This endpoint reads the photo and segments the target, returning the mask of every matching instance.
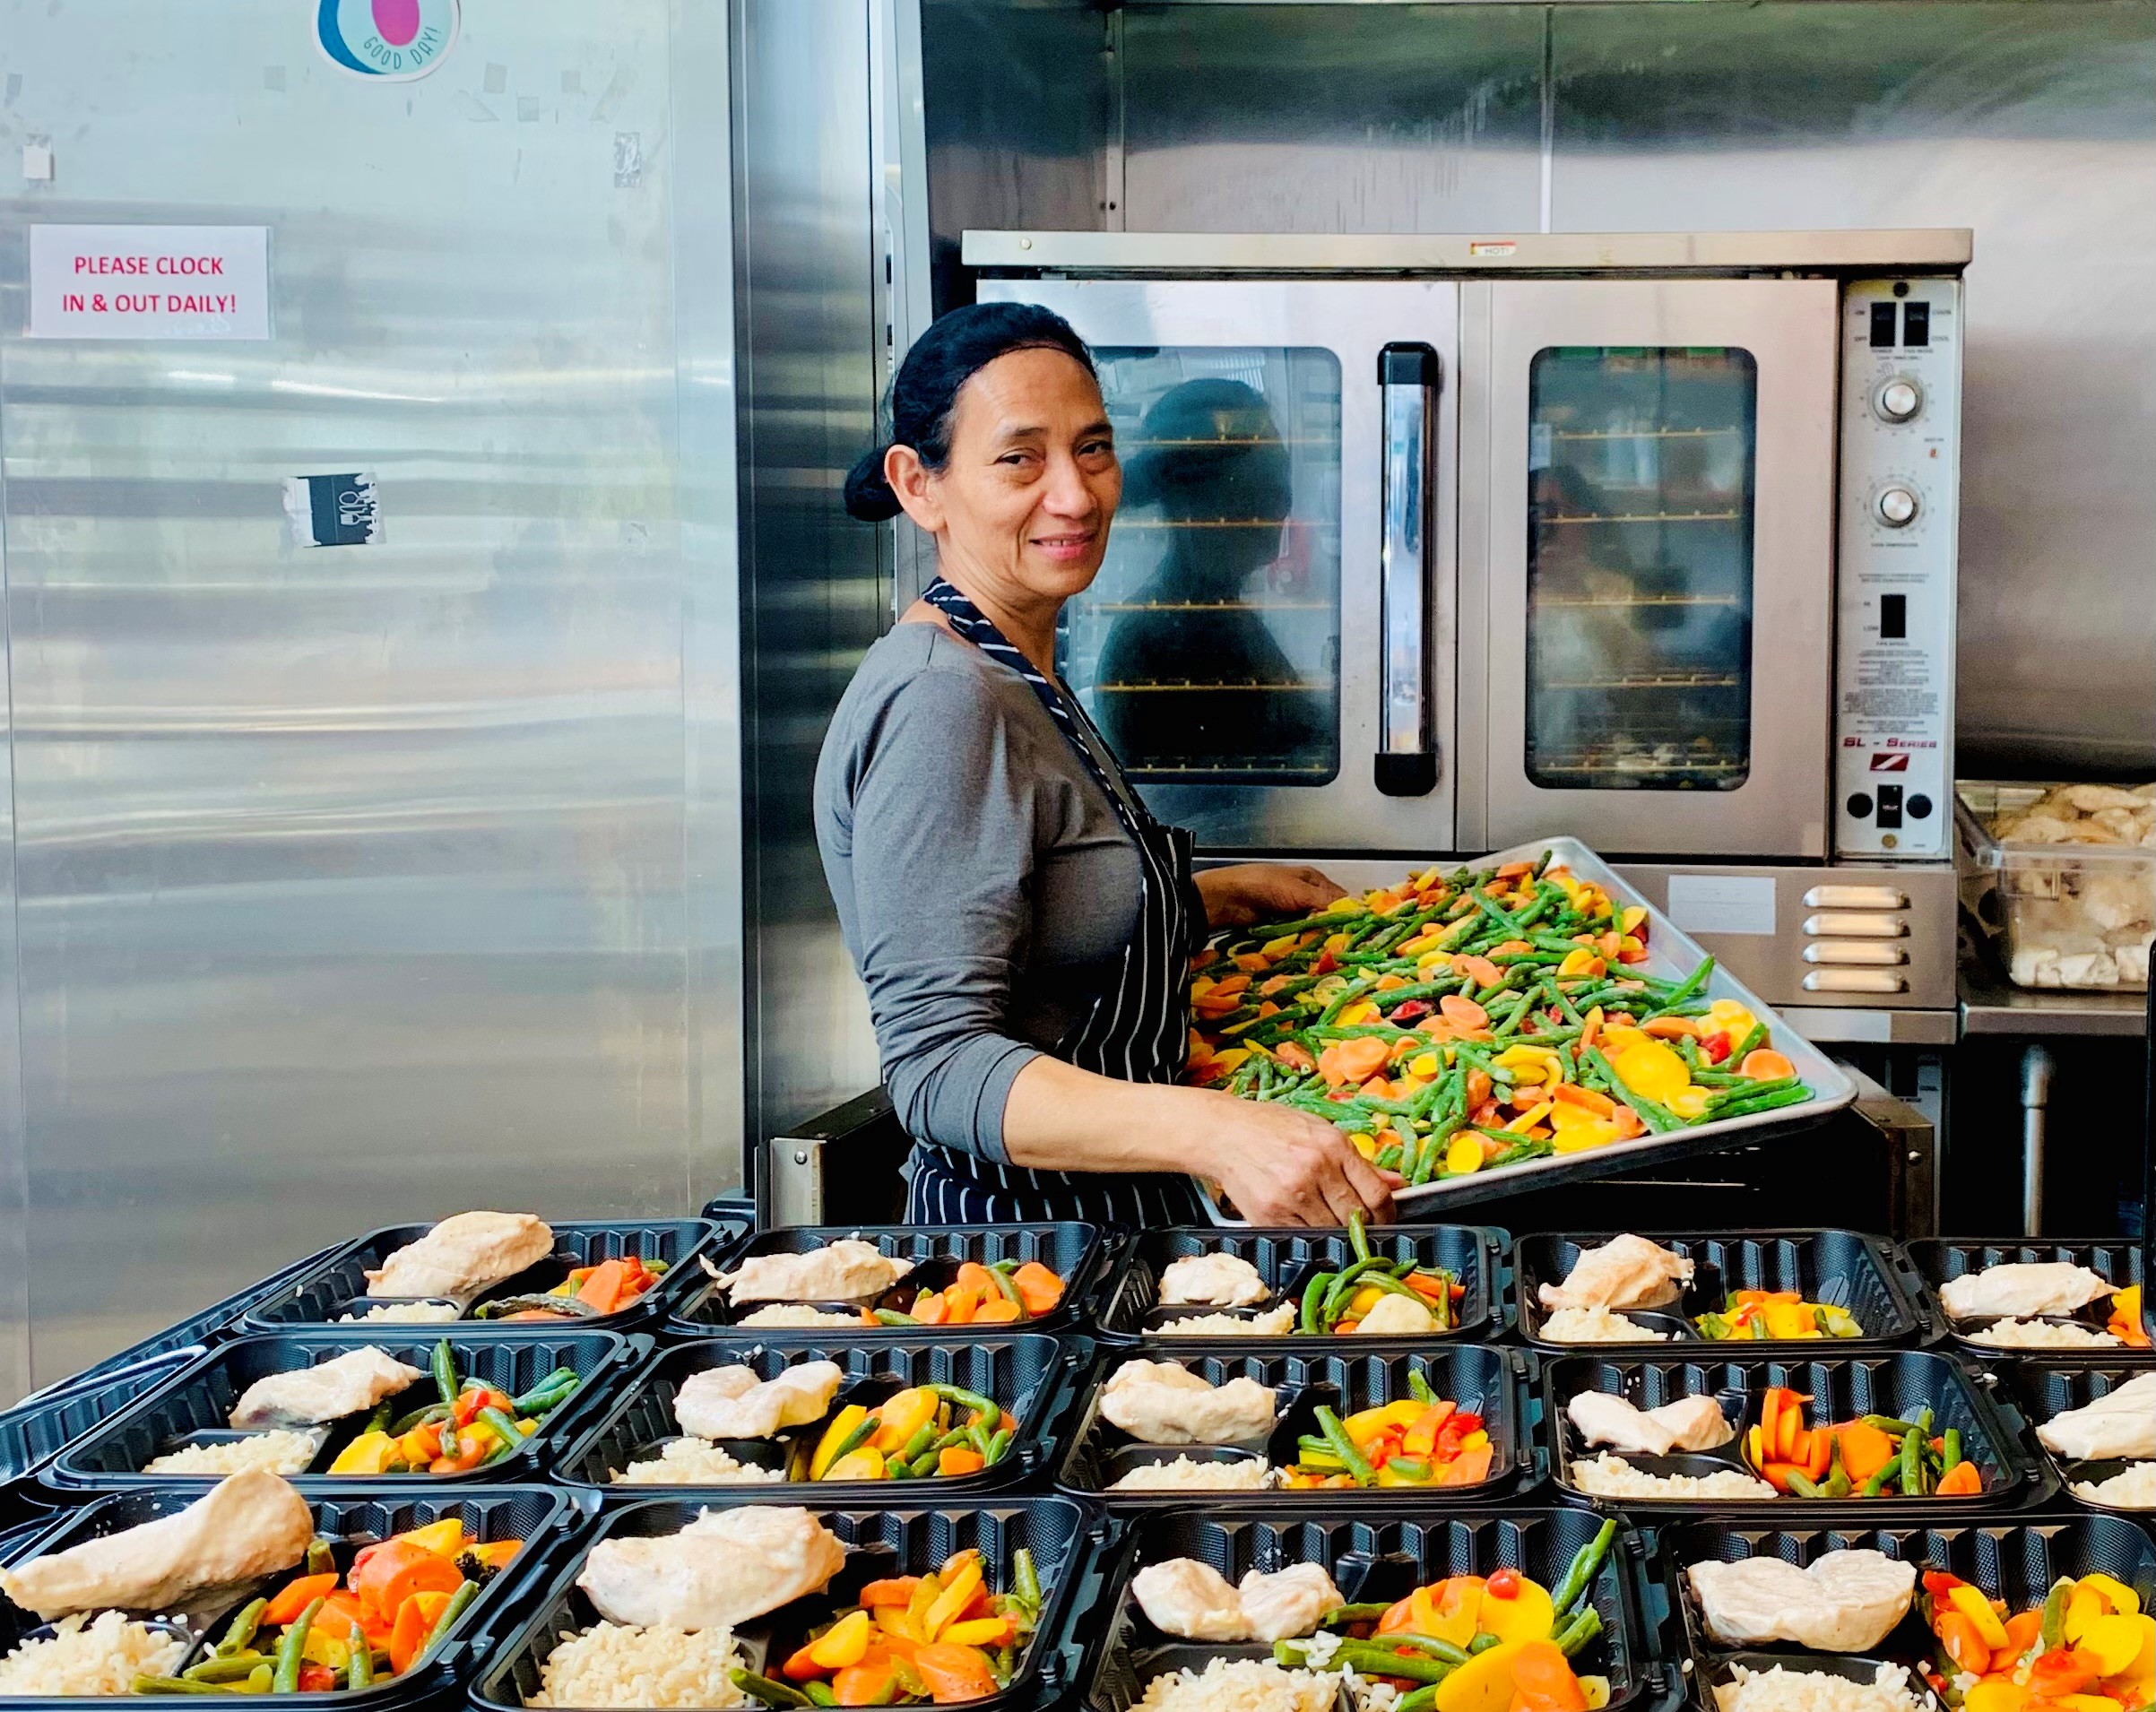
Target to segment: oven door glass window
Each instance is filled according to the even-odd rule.
[[[1108,347],[1094,351],[1125,476],[1122,499],[1099,578],[1064,609],[1058,658],[1067,684],[1080,696],[1132,780],[1141,784],[1323,785],[1338,773],[1341,374],[1335,354],[1322,348]]]
[[[1747,778],[1751,755],[1756,367],[1747,351],[1725,348],[1551,347],[1538,352],[1530,367],[1525,757],[1528,778],[1540,788],[1572,790],[1735,790]]]

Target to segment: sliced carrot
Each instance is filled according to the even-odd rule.
[[[1452,1486],[1474,1484],[1488,1477],[1494,1456],[1493,1447],[1486,1445],[1464,1449],[1445,1467],[1441,1483]]]
[[[1514,1692],[1512,1705],[1522,1712],[1586,1712],[1587,1704],[1583,1689],[1558,1646],[1546,1639],[1520,1642],[1510,1663]]]
[[[916,1301],[911,1311],[912,1317],[920,1323],[933,1325],[945,1323],[948,1310],[942,1293],[924,1293]]]
[[[316,1597],[325,1597],[337,1587],[339,1578],[335,1572],[297,1578],[280,1591],[262,1613],[261,1622],[279,1627],[294,1623]]]
[[[1462,955],[1452,957],[1451,970],[1470,978],[1477,987],[1497,986],[1503,980],[1502,972],[1485,957],[1475,955]]]
[[[858,1595],[858,1603],[866,1609],[883,1605],[907,1605],[920,1584],[920,1577],[905,1576],[871,1581],[864,1586]]]
[[[1643,1025],[1641,1032],[1650,1037],[1667,1040],[1684,1038],[1697,1038],[1701,1032],[1696,1023],[1690,1018],[1682,1016],[1663,1016],[1650,1019]]]
[[[977,1450],[967,1447],[953,1445],[946,1447],[939,1453],[937,1472],[939,1476],[960,1476],[978,1472],[986,1466],[984,1459]]]
[[[389,1644],[390,1662],[394,1673],[402,1676],[409,1671],[424,1646],[430,1624],[415,1598],[405,1602],[397,1611]]]
[[[617,1312],[634,1301],[641,1290],[632,1285],[633,1272],[630,1262],[620,1258],[610,1258],[593,1268],[578,1291],[576,1299],[602,1314]]]
[[[970,1291],[983,1301],[998,1293],[993,1280],[987,1268],[977,1262],[969,1260],[961,1263],[954,1281],[955,1287],[961,1291]]]
[[[1466,1078],[1463,1091],[1466,1106],[1471,1113],[1489,1100],[1494,1085],[1486,1070],[1477,1068],[1471,1070]]]
[[[357,1561],[348,1578],[348,1585],[364,1604],[369,1604],[386,1620],[399,1617],[406,1602],[419,1592],[453,1593],[463,1585],[463,1578],[455,1566],[437,1554],[405,1540],[392,1538]]]
[[[1935,1630],[1952,1660],[1961,1670],[1980,1674],[1989,1667],[1990,1651],[1973,1621],[1959,1611],[1950,1609],[1935,1611],[1934,1617]]]
[[[1941,1496],[1976,1495],[1983,1491],[1981,1475],[1977,1465],[1970,1461],[1962,1461],[1944,1474],[1935,1490],[1935,1494]]]
[[[1274,1048],[1274,1054],[1281,1062],[1305,1074],[1318,1068],[1316,1059],[1303,1045],[1294,1042],[1284,1042]]]
[[[1737,1073],[1748,1079],[1760,1080],[1773,1080],[1792,1076],[1795,1073],[1793,1063],[1787,1056],[1779,1051],[1762,1047],[1747,1054]]]
[[[885,1705],[896,1700],[898,1687],[895,1662],[888,1653],[874,1661],[868,1659],[839,1670],[831,1679],[832,1692],[838,1705],[849,1707]]]
[[[1617,1110],[1617,1102],[1598,1092],[1576,1083],[1560,1082],[1551,1091],[1553,1099],[1558,1102],[1575,1106],[1602,1117],[1614,1117]]]
[[[946,1308],[945,1323],[956,1326],[972,1323],[980,1305],[980,1297],[974,1292],[955,1284],[947,1287],[943,1293]]]
[[[974,1647],[936,1642],[916,1649],[912,1664],[937,1704],[948,1704],[987,1698],[997,1691],[986,1656]]]
[[[1458,1026],[1467,1030],[1478,1030],[1487,1026],[1488,1016],[1482,1007],[1455,993],[1444,995],[1440,1001],[1441,1013]]]
[[[975,1311],[973,1323],[984,1324],[1016,1322],[1020,1318],[1021,1310],[1019,1304],[1000,1296],[984,1303]]]

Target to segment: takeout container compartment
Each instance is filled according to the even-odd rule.
[[[991,1325],[983,1331],[1044,1331],[1087,1327],[1093,1320],[1093,1293],[1105,1281],[1113,1257],[1108,1235],[1089,1222],[1055,1222],[1026,1225],[885,1226],[797,1226],[761,1232],[734,1249],[726,1270],[751,1256],[808,1252],[849,1236],[874,1243],[886,1256],[913,1260],[914,1271],[871,1300],[811,1303],[835,1312],[881,1307],[905,1311],[922,1289],[939,1289],[953,1281],[960,1264],[969,1259],[986,1266],[1003,1259],[1039,1262],[1065,1280],[1064,1296],[1051,1312],[1015,1325]],[[687,1296],[676,1310],[669,1328],[679,1336],[705,1337],[732,1329],[760,1339],[806,1338],[828,1342],[840,1328],[739,1326],[740,1321],[768,1302],[735,1303],[707,1276],[703,1289]],[[948,1337],[961,1327],[887,1327],[864,1321],[858,1329],[879,1338],[901,1336]]]
[[[1638,1232],[1694,1262],[1694,1277],[1676,1301],[1656,1309],[1626,1309],[1625,1317],[1670,1335],[1675,1344],[1736,1353],[1762,1349],[1853,1352],[1903,1346],[1919,1341],[1928,1330],[1926,1312],[1887,1244],[1874,1237],[1844,1229],[1750,1232],[1732,1234]],[[1798,1292],[1804,1301],[1830,1302],[1849,1311],[1865,1330],[1859,1338],[1711,1340],[1695,1326],[1697,1315],[1722,1311],[1730,1293],[1753,1290]],[[1547,1339],[1542,1332],[1550,1313],[1540,1301],[1540,1285],[1560,1284],[1585,1250],[1604,1246],[1622,1232],[1591,1233],[1540,1233],[1521,1237],[1511,1250],[1512,1289],[1518,1326],[1527,1341],[1539,1349],[1560,1353],[1618,1349],[1649,1351],[1669,1347],[1658,1343],[1564,1344]]]
[[[1938,1336],[1944,1336],[1985,1361],[2027,1358],[2104,1363],[2151,1355],[2151,1350],[2127,1347],[2075,1350],[1987,1345],[1976,1341],[1970,1334],[1994,1322],[1990,1316],[1956,1321],[1946,1313],[1938,1292],[1948,1280],[2004,1264],[2061,1262],[2087,1267],[2121,1289],[2144,1282],[2143,1249],[2125,1239],[2028,1240],[2007,1238],[1987,1241],[1931,1239],[1909,1241],[1902,1246],[1922,1285],[1921,1302]],[[2030,1317],[2047,1322],[2064,1320],[2101,1330],[2110,1318],[2110,1297],[2105,1296],[2071,1315]],[[2143,1332],[2156,1332],[2156,1306],[2143,1298]]]
[[[1552,1474],[1568,1501],[1613,1506],[1645,1515],[1680,1516],[1725,1512],[1744,1516],[1815,1512],[1823,1517],[1866,1512],[1876,1507],[1947,1520],[2014,1508],[2048,1495],[2051,1482],[2023,1448],[2019,1411],[1991,1395],[1957,1358],[1933,1351],[1907,1350],[1885,1353],[1777,1358],[1728,1356],[1606,1357],[1579,1353],[1543,1359],[1541,1389]],[[1806,1426],[1824,1425],[1871,1413],[1912,1421],[1926,1405],[1934,1410],[1934,1431],[1960,1430],[1962,1456],[1980,1468],[1985,1490],[1974,1497],[1814,1500],[1778,1494],[1771,1498],[1608,1498],[1585,1492],[1573,1481],[1573,1461],[1600,1456],[1606,1448],[1587,1448],[1565,1414],[1572,1396],[1587,1390],[1623,1396],[1643,1411],[1693,1395],[1715,1395],[1737,1434],[1728,1444],[1710,1451],[1658,1457],[1614,1452],[1640,1472],[1701,1476],[1726,1468],[1751,1474],[1743,1457],[1744,1431],[1759,1422],[1765,1389],[1778,1384],[1808,1395]]]
[[[2022,988],[2143,991],[2147,986],[2149,930],[2156,922],[2156,848],[2129,844],[2053,843],[1998,839],[1990,829],[2002,815],[2025,812],[2056,786],[2025,783],[1958,781],[1954,816],[1959,890],[1963,911],[1995,949],[2010,981]]]
[[[1517,1498],[1538,1483],[1544,1471],[1535,1442],[1533,1405],[1524,1391],[1522,1361],[1515,1353],[1486,1345],[1445,1344],[1418,1354],[1273,1353],[1274,1339],[1260,1347],[1223,1339],[1201,1338],[1107,1352],[1100,1363],[1091,1392],[1069,1429],[1070,1448],[1056,1477],[1057,1489],[1119,1509],[1251,1504],[1268,1510],[1468,1504]],[[1479,1483],[1458,1486],[1233,1490],[1107,1490],[1113,1481],[1141,1462],[1166,1462],[1182,1453],[1198,1460],[1234,1460],[1259,1454],[1282,1470],[1297,1459],[1299,1437],[1320,1434],[1314,1410],[1327,1405],[1344,1419],[1356,1411],[1411,1396],[1408,1374],[1420,1369],[1437,1396],[1485,1417],[1493,1451],[1490,1476]],[[1208,1458],[1204,1446],[1147,1447],[1099,1414],[1101,1390],[1122,1361],[1135,1359],[1173,1362],[1217,1386],[1244,1376],[1277,1390],[1273,1430],[1260,1439],[1213,1448],[1241,1456]]]
[[[150,1359],[98,1382],[53,1392],[0,1414],[0,1482],[14,1482],[33,1474],[45,1464],[132,1402],[159,1388],[198,1358],[195,1352],[180,1351]]]
[[[352,1349],[373,1346],[422,1371],[422,1376],[390,1402],[399,1416],[437,1400],[429,1364],[441,1334],[447,1334],[459,1374],[517,1396],[558,1367],[573,1367],[583,1381],[577,1392],[547,1415],[522,1449],[498,1464],[455,1475],[331,1476],[325,1470],[365,1426],[365,1411],[332,1422],[308,1473],[290,1478],[301,1492],[316,1492],[385,1482],[397,1488],[488,1483],[537,1477],[548,1452],[618,1390],[629,1365],[649,1353],[651,1339],[602,1331],[558,1332],[543,1327],[523,1327],[524,1336],[464,1335],[461,1327],[380,1327],[371,1337],[359,1328],[243,1336],[207,1352],[161,1386],[69,1447],[39,1476],[44,1484],[60,1492],[143,1488],[206,1490],[217,1476],[141,1473],[143,1464],[180,1446],[247,1436],[229,1428],[229,1414],[242,1392],[261,1378],[315,1365]],[[386,1336],[399,1330],[435,1336]]]
[[[615,1314],[560,1319],[563,1329],[619,1329],[662,1317],[708,1280],[696,1258],[718,1255],[746,1233],[740,1224],[704,1219],[642,1221],[581,1221],[551,1224],[555,1245],[550,1254],[524,1271],[467,1299],[387,1297],[370,1294],[366,1271],[379,1268],[391,1253],[420,1240],[433,1227],[426,1223],[385,1227],[346,1245],[247,1314],[248,1330],[280,1332],[306,1327],[334,1325],[375,1305],[403,1301],[454,1301],[466,1317],[456,1323],[459,1328],[526,1333],[550,1328],[541,1322],[472,1319],[470,1314],[492,1301],[544,1293],[561,1284],[574,1269],[633,1255],[647,1262],[664,1262],[669,1269],[660,1282],[630,1306]],[[374,1322],[387,1333],[400,1330],[398,1322]]]
[[[1234,1584],[1252,1569],[1269,1574],[1306,1561],[1323,1565],[1348,1603],[1392,1601],[1439,1578],[1510,1567],[1553,1589],[1578,1549],[1591,1541],[1606,1517],[1588,1510],[1558,1509],[1445,1517],[1429,1514],[1351,1519],[1290,1518],[1244,1502],[1239,1492],[1227,1502],[1152,1512],[1135,1518],[1114,1560],[1087,1647],[1081,1700],[1095,1712],[1128,1712],[1155,1677],[1186,1666],[1201,1671],[1213,1657],[1270,1659],[1268,1644],[1186,1641],[1154,1628],[1130,1592],[1132,1578],[1146,1565],[1183,1556],[1204,1561]],[[1656,1663],[1639,1616],[1637,1542],[1621,1520],[1617,1535],[1589,1587],[1589,1601],[1600,1615],[1604,1630],[1573,1661],[1576,1670],[1609,1677],[1611,1710],[1654,1703],[1667,1691],[1667,1672]]]
[[[357,1693],[227,1696],[247,1706],[296,1709],[332,1704],[406,1705],[451,1690],[464,1673],[472,1651],[498,1612],[513,1605],[532,1576],[581,1523],[565,1496],[541,1487],[496,1486],[432,1496],[373,1490],[311,1499],[317,1534],[332,1541],[339,1571],[348,1570],[358,1550],[380,1539],[451,1517],[461,1517],[470,1536],[484,1542],[518,1537],[527,1543],[509,1567],[485,1586],[438,1644],[424,1666]],[[8,1557],[13,1565],[148,1523],[178,1511],[203,1497],[198,1483],[187,1483],[197,1490],[115,1492],[65,1513],[60,1523]],[[256,1595],[285,1582],[300,1565],[218,1595],[183,1620],[193,1641],[178,1670],[204,1657],[234,1613]],[[33,1614],[0,1597],[0,1656],[46,1626]],[[0,1696],[0,1707],[59,1712],[85,1704],[83,1697]]]
[[[1099,1327],[1103,1339],[1131,1341],[1185,1336],[1161,1329],[1170,1320],[1216,1312],[1246,1319],[1287,1301],[1299,1307],[1303,1289],[1319,1272],[1337,1272],[1355,1258],[1347,1233],[1336,1230],[1184,1227],[1146,1231],[1134,1240],[1113,1284],[1104,1293]],[[1364,1337],[1359,1334],[1307,1336],[1298,1331],[1277,1335],[1253,1331],[1251,1337],[1294,1339],[1300,1347],[1424,1348],[1434,1339],[1470,1342],[1494,1338],[1506,1329],[1499,1269],[1507,1233],[1494,1227],[1442,1224],[1375,1226],[1367,1234],[1372,1253],[1451,1270],[1464,1288],[1450,1329],[1407,1338]],[[1217,1252],[1229,1253],[1253,1265],[1272,1293],[1265,1303],[1248,1310],[1215,1309],[1201,1305],[1158,1306],[1160,1275],[1176,1258]]]
[[[559,1483],[623,1500],[693,1491],[714,1501],[743,1492],[792,1494],[798,1502],[829,1497],[853,1501],[896,1490],[938,1500],[946,1493],[985,1492],[1010,1486],[1046,1466],[1056,1449],[1056,1434],[1093,1363],[1091,1340],[1023,1333],[988,1336],[1009,1328],[991,1326],[968,1341],[764,1345],[727,1339],[679,1345],[658,1352],[627,1379],[621,1398],[558,1453],[551,1475]],[[683,1432],[673,1414],[674,1399],[690,1375],[714,1368],[746,1364],[766,1380],[790,1367],[818,1360],[833,1362],[845,1373],[825,1419],[850,1403],[873,1406],[905,1387],[933,1382],[957,1385],[999,1401],[1017,1420],[1010,1449],[1000,1462],[972,1475],[909,1481],[896,1488],[888,1482],[792,1482],[691,1486],[619,1485],[609,1477]],[[786,1466],[785,1445],[768,1440],[719,1441],[737,1460],[783,1470]],[[823,1429],[819,1422],[784,1431],[812,1447]]]
[[[2007,1385],[2032,1424],[2031,1440],[2059,1483],[2062,1497],[2075,1507],[2099,1513],[2156,1522],[2156,1510],[2112,1505],[2081,1496],[2073,1491],[2074,1482],[2098,1483],[2125,1471],[2133,1462],[2155,1458],[2106,1458],[2083,1461],[2062,1457],[2045,1446],[2032,1430],[2062,1414],[2082,1406],[2142,1374],[2156,1370],[2156,1360],[2145,1354],[2138,1362],[2117,1361],[2106,1364],[2028,1360],[2010,1362],[2004,1365]]]
[[[2056,1578],[2102,1572],[2134,1588],[2145,1604],[2156,1595],[2156,1541],[2128,1522],[2100,1516],[2004,1525],[1753,1527],[1702,1522],[1673,1524],[1659,1530],[1659,1577],[1649,1583],[1649,1602],[1675,1631],[1664,1636],[1668,1652],[1684,1659],[1695,1699],[1711,1711],[1713,1686],[1730,1680],[1733,1664],[1838,1674],[1868,1683],[1881,1661],[1915,1668],[1933,1656],[1935,1640],[1914,1607],[1876,1648],[1860,1656],[1817,1652],[1788,1642],[1727,1647],[1710,1637],[1685,1569],[1695,1562],[1774,1556],[1803,1568],[1832,1550],[1874,1550],[1927,1569],[1949,1572],[2007,1603],[2010,1614],[2040,1604]]]
[[[847,1547],[846,1562],[824,1592],[811,1594],[738,1628],[744,1640],[767,1634],[773,1667],[804,1641],[808,1629],[852,1604],[862,1587],[874,1579],[932,1571],[957,1550],[977,1548],[995,1591],[1009,1591],[1013,1552],[1021,1546],[1031,1549],[1043,1595],[1042,1616],[1006,1691],[969,1704],[986,1712],[1044,1704],[1069,1685],[1069,1666],[1054,1642],[1075,1602],[1091,1603],[1078,1589],[1096,1545],[1085,1509],[1066,1499],[1041,1497],[1001,1500],[966,1508],[810,1509]],[[517,1712],[541,1689],[541,1667],[557,1644],[601,1621],[589,1598],[574,1585],[592,1548],[602,1539],[671,1535],[694,1521],[709,1500],[663,1498],[604,1510],[596,1528],[531,1602],[520,1620],[497,1626],[470,1691],[472,1703],[490,1712]],[[801,1504],[798,1489],[776,1499],[750,1488],[736,1502]]]

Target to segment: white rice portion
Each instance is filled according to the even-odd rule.
[[[1171,1320],[1151,1331],[1150,1336],[1235,1336],[1286,1335],[1294,1328],[1298,1307],[1291,1301],[1249,1319],[1221,1313],[1190,1316]]]
[[[1208,1461],[1180,1455],[1172,1460],[1139,1466],[1115,1481],[1107,1490],[1119,1491],[1168,1490],[1265,1490],[1274,1483],[1275,1472],[1262,1458]]]
[[[730,1673],[742,1663],[728,1627],[696,1631],[664,1626],[621,1625],[602,1621],[557,1644],[541,1668],[541,1686],[528,1705],[595,1708],[723,1708],[747,1706],[749,1698],[732,1681]]]
[[[774,1303],[756,1310],[737,1322],[740,1326],[784,1327],[845,1327],[857,1330],[870,1329],[859,1315],[824,1311],[808,1304]]]
[[[79,1613],[59,1620],[54,1638],[26,1641],[0,1662],[0,1694],[28,1696],[128,1696],[136,1674],[170,1675],[186,1652],[186,1642],[108,1610],[91,1621],[88,1613]]]
[[[1736,1469],[1720,1470],[1705,1476],[1652,1474],[1636,1469],[1622,1457],[1606,1452],[1592,1459],[1576,1458],[1572,1462],[1572,1482],[1580,1492],[1615,1498],[1722,1499],[1776,1498],[1775,1489],[1762,1480]]]
[[[1965,1334],[1970,1342],[1999,1347],[2061,1348],[2120,1347],[2121,1340],[2110,1332],[2067,1322],[2051,1322],[2008,1318]]]
[[[1914,1693],[1909,1672],[1903,1666],[1882,1662],[1870,1685],[1827,1673],[1786,1670],[1779,1665],[1761,1673],[1742,1665],[1734,1666],[1735,1682],[1714,1687],[1719,1712],[1930,1712],[1935,1704],[1928,1693]]]
[[[318,1438],[307,1432],[280,1430],[256,1434],[239,1440],[189,1446],[151,1460],[141,1472],[178,1474],[226,1475],[258,1470],[284,1477],[305,1473],[319,1450]]]
[[[1339,1673],[1290,1669],[1268,1660],[1213,1658],[1201,1673],[1184,1669],[1154,1678],[1131,1712],[1331,1712],[1340,1679]]]
[[[1571,1344],[1669,1341],[1673,1334],[1658,1332],[1622,1314],[1600,1306],[1584,1309],[1568,1307],[1554,1310],[1544,1321],[1541,1335],[1548,1341]]]
[[[363,1314],[350,1314],[340,1317],[334,1323],[344,1324],[372,1322],[415,1323],[446,1323],[456,1321],[461,1317],[457,1307],[446,1302],[412,1301],[377,1304]]]
[[[2118,1474],[2100,1483],[2072,1482],[2072,1492],[2084,1500],[2117,1508],[2156,1509],[2156,1462],[2135,1462]]]
[[[627,1470],[610,1470],[610,1483],[659,1485],[781,1483],[785,1471],[740,1462],[721,1446],[695,1438],[682,1438],[668,1442],[658,1457],[633,1462]]]

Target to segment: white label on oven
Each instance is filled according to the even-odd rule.
[[[1667,913],[1675,927],[1690,933],[1772,936],[1776,930],[1776,882],[1771,878],[1694,874],[1676,874],[1669,877]]]
[[[1544,471],[1550,467],[1553,460],[1553,437],[1551,425],[1546,422],[1537,422],[1530,424],[1529,473]]]

